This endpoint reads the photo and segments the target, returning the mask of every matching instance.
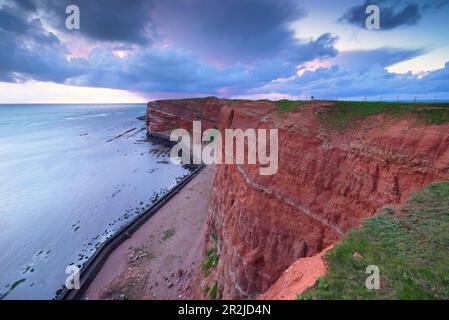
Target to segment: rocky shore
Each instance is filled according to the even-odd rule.
[[[214,167],[207,167],[196,176],[176,195],[150,219],[133,234],[130,239],[122,243],[109,257],[84,295],[84,299],[187,299],[192,297],[192,289],[195,273],[200,267],[204,243],[205,225],[214,172]]]

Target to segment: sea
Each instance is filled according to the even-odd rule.
[[[146,113],[146,104],[84,104],[76,105],[38,104],[33,105],[0,105],[0,299],[54,299],[60,291],[69,275],[65,270],[71,265],[82,267],[103,243],[151,206],[158,199],[169,191],[183,178],[190,174],[189,169],[169,162],[169,146],[147,139],[144,121],[137,119]]]

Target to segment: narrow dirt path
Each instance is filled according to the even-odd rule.
[[[186,299],[190,298],[191,292],[190,283],[195,270],[200,267],[207,214],[213,183],[215,168],[211,166],[207,166],[175,196],[140,228],[135,232],[131,238],[120,245],[110,256],[86,292],[84,298],[89,299]]]

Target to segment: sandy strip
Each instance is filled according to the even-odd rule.
[[[207,166],[152,217],[133,234],[131,238],[120,245],[110,256],[86,292],[84,298],[89,299],[189,299],[191,292],[190,283],[195,270],[200,266],[202,253],[204,232],[209,202],[211,194],[215,169],[213,166]]]

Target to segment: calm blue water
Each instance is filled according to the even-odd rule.
[[[51,299],[64,283],[67,276],[65,269],[71,263],[82,265],[102,242],[150,205],[156,196],[162,194],[175,185],[177,180],[188,174],[188,170],[170,163],[168,156],[168,148],[146,140],[145,123],[135,118],[145,114],[146,105],[0,105],[0,298],[11,299]]]

